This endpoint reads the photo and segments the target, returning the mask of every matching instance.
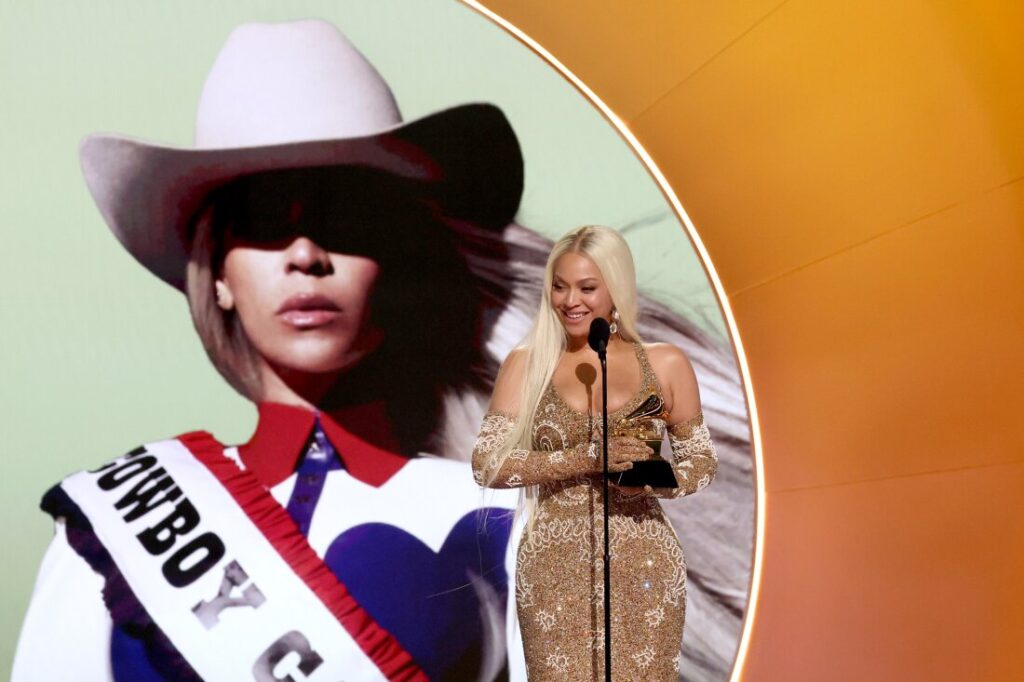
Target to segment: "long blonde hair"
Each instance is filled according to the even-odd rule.
[[[555,243],[546,262],[540,306],[530,330],[517,349],[525,354],[525,370],[518,417],[513,429],[501,448],[492,455],[486,474],[491,483],[511,452],[516,449],[532,449],[534,414],[566,346],[565,331],[551,301],[551,291],[555,266],[560,257],[568,253],[585,255],[597,266],[612,298],[613,308],[618,312],[617,333],[624,341],[640,342],[637,330],[637,296],[635,266],[629,246],[619,233],[608,227],[589,225],[571,230]],[[536,485],[525,488],[518,512],[532,522],[537,493]]]

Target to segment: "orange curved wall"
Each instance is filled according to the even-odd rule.
[[[690,215],[717,271],[740,334],[758,407],[766,494],[763,570],[740,680],[1024,680],[1024,224],[1024,6],[1019,3],[706,1],[484,0],[483,4],[540,43],[605,101],[647,149]]]

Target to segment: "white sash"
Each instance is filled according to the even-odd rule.
[[[181,441],[173,440],[146,445],[96,472],[81,472],[66,479],[61,486],[90,521],[96,536],[111,556],[136,597],[179,652],[201,677],[208,680],[305,680],[331,682],[342,680],[382,680],[386,677],[309,585],[297,574],[206,465],[195,458]]]

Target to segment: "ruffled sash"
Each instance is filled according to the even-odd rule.
[[[175,679],[278,679],[290,669],[313,680],[367,679],[426,680],[426,676],[399,642],[366,612],[309,545],[285,511],[254,476],[224,455],[224,447],[206,432],[191,432],[175,439],[144,445],[98,470],[73,474],[45,495],[43,508],[55,517],[65,517],[70,545],[105,579],[104,597],[116,626],[145,640],[150,658],[165,676]]]

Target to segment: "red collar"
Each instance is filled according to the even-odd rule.
[[[259,418],[256,430],[248,442],[238,448],[243,463],[268,487],[273,487],[292,474],[312,431],[317,414],[304,408],[276,403],[263,402],[258,405]],[[381,486],[399,470],[409,459],[372,445],[344,428],[326,413],[319,413],[320,422],[326,435],[334,446],[347,471],[358,480],[375,487]]]

